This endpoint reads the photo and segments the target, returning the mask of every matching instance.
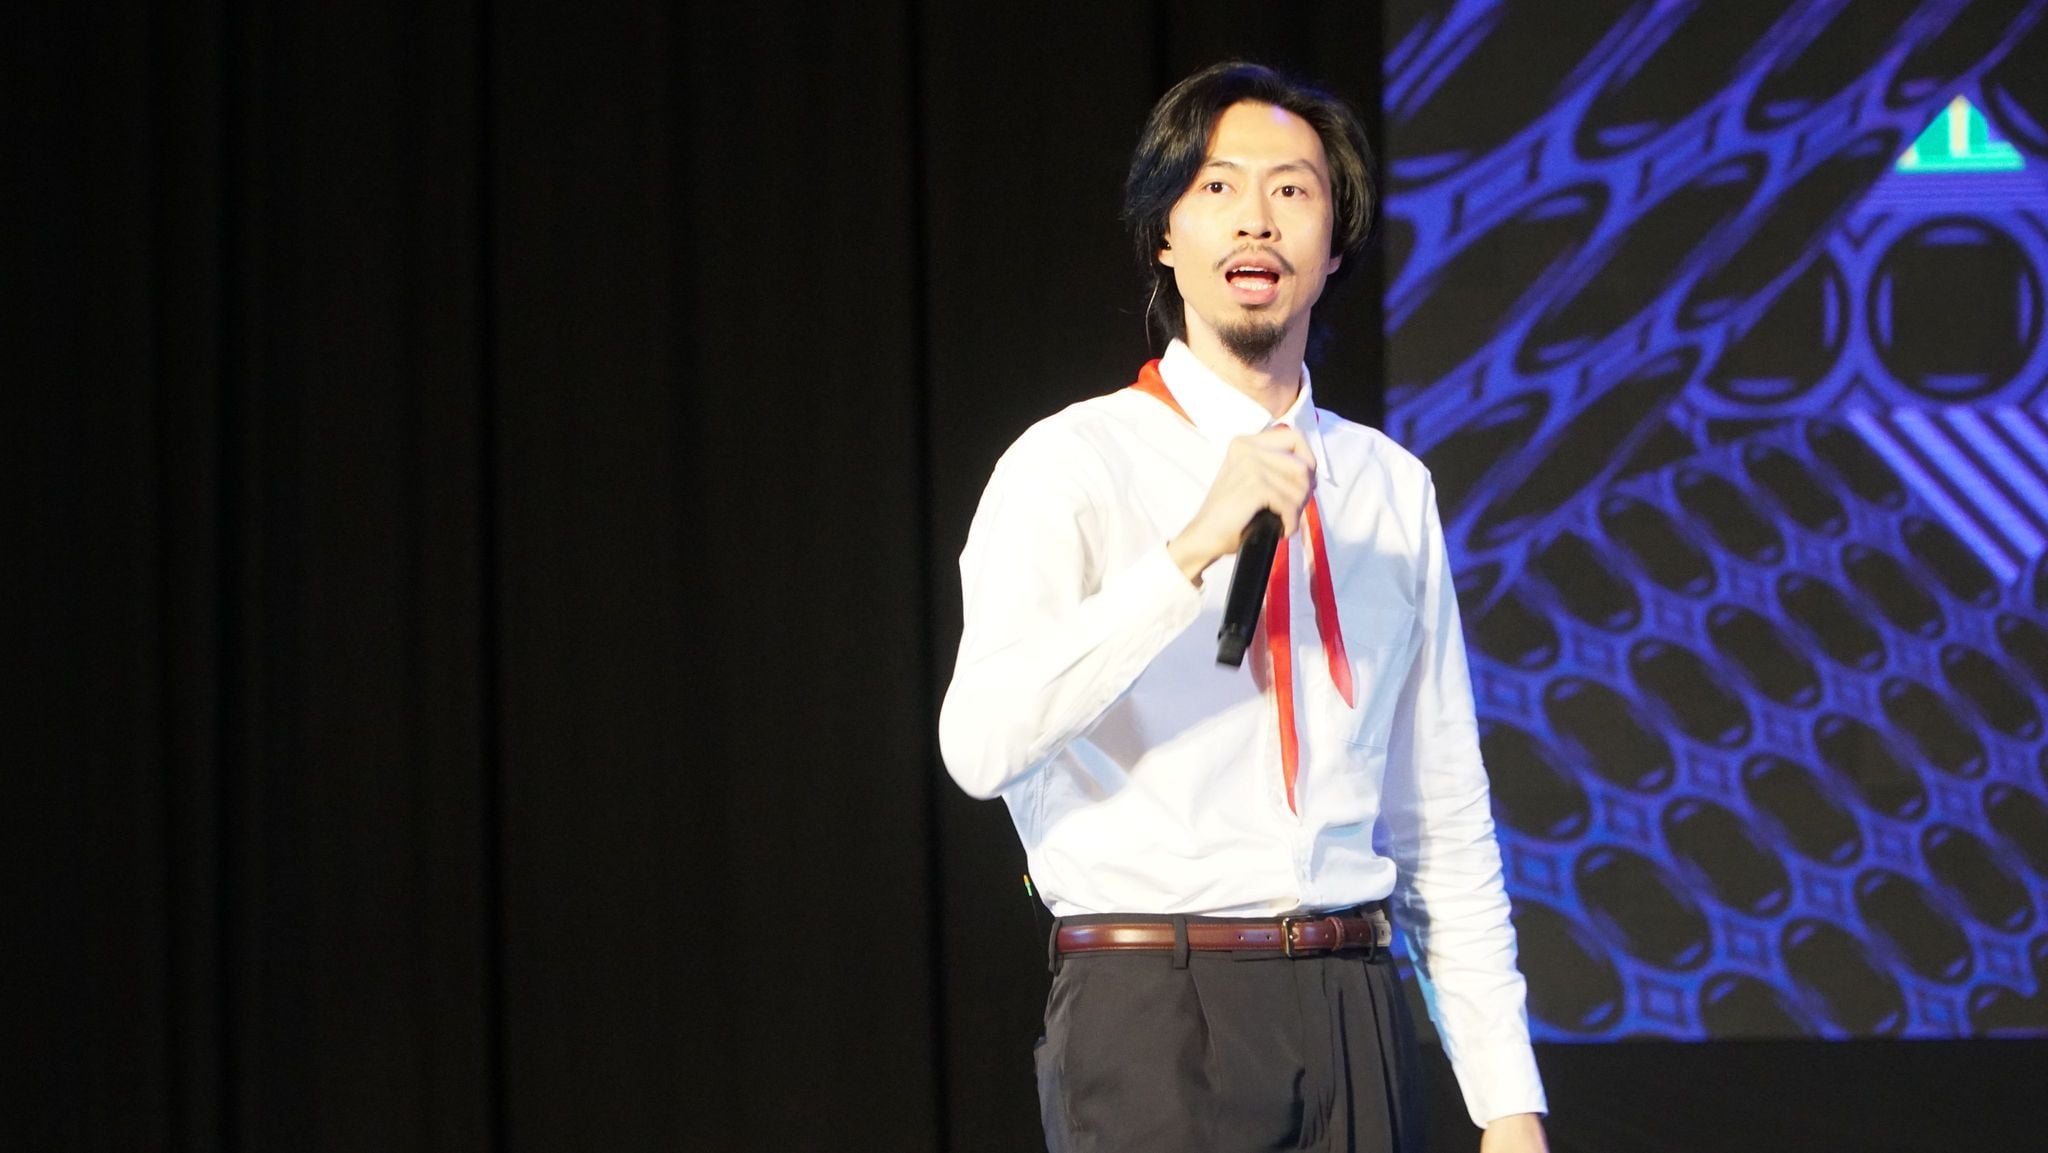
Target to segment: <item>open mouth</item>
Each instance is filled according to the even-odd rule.
[[[1254,306],[1268,304],[1277,299],[1278,286],[1281,276],[1279,270],[1261,264],[1247,263],[1231,266],[1225,270],[1224,276],[1233,297],[1241,305]]]

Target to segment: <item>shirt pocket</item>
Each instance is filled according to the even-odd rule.
[[[1401,689],[1411,665],[1418,631],[1416,613],[1405,604],[1347,612],[1343,619],[1346,652],[1352,667],[1355,708],[1351,710],[1351,722],[1346,728],[1345,741],[1359,751],[1383,754],[1387,747]]]

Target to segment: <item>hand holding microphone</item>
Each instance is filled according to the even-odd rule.
[[[1168,543],[1169,554],[1192,582],[1216,559],[1237,552],[1240,557],[1227,601],[1223,631],[1219,635],[1219,661],[1237,665],[1256,623],[1273,554],[1282,538],[1294,534],[1311,490],[1315,461],[1305,439],[1292,428],[1277,427],[1231,442],[1225,461],[1198,511],[1181,533]]]

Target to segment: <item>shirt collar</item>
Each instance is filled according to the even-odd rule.
[[[1182,340],[1172,340],[1160,361],[1160,376],[1199,432],[1221,445],[1234,438],[1256,434],[1276,424],[1285,423],[1301,432],[1317,462],[1317,484],[1336,483],[1320,434],[1319,415],[1314,405],[1310,372],[1305,363],[1301,368],[1301,387],[1291,407],[1275,419],[1262,406],[1208,369]]]

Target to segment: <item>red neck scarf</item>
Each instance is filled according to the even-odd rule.
[[[1282,760],[1282,773],[1290,810],[1297,811],[1296,795],[1299,761],[1299,743],[1295,717],[1288,542],[1275,551],[1262,617],[1274,685]],[[1305,508],[1309,581],[1317,628],[1322,640],[1332,682],[1348,707],[1355,707],[1353,680],[1342,637],[1318,503],[1312,493]],[[1193,426],[1191,418],[1173,396],[1159,372],[1159,360],[1148,361],[1131,387],[1159,400]]]

